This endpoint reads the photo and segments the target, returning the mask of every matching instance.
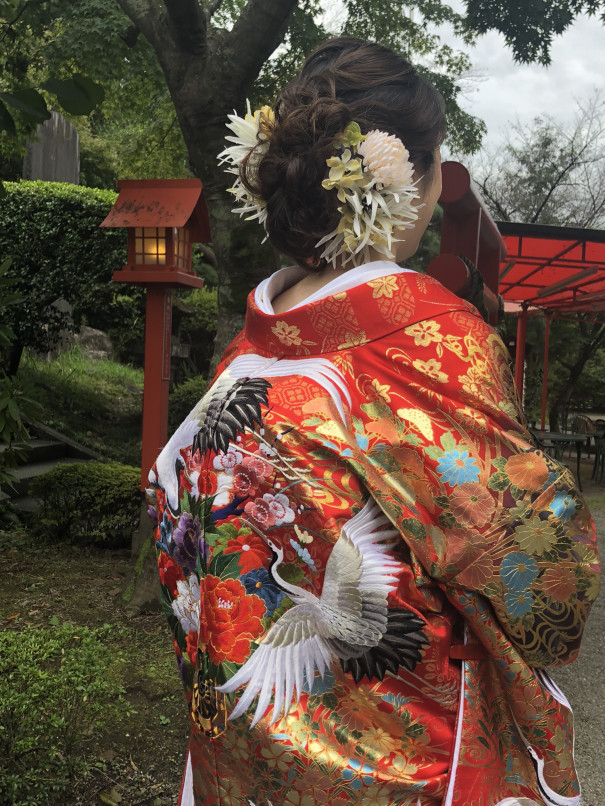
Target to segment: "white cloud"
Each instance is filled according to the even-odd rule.
[[[461,104],[468,112],[483,119],[488,127],[486,145],[493,144],[503,137],[509,125],[518,119],[523,125],[539,115],[549,114],[561,122],[572,118],[578,101],[589,98],[597,88],[605,91],[605,60],[602,55],[605,38],[605,28],[596,18],[579,17],[569,30],[554,40],[551,52],[552,62],[549,67],[515,64],[502,36],[494,31],[484,35],[469,52],[475,70],[483,79],[470,85]]]

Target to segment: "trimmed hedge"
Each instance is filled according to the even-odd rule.
[[[181,423],[203,396],[206,390],[206,380],[201,376],[195,376],[176,386],[170,394],[169,400],[168,431],[170,437]]]
[[[33,521],[33,531],[51,541],[64,541],[86,545],[94,544],[114,548],[130,546],[132,534],[139,522],[141,501],[139,469],[115,462],[90,461],[83,463],[58,465],[46,473],[39,476],[30,484],[30,494],[43,502],[40,511],[35,514]]]
[[[112,283],[112,272],[122,267],[126,258],[126,231],[122,229],[101,229],[99,225],[106,216],[116,198],[115,192],[61,183],[23,181],[19,183],[5,183],[7,194],[0,206],[0,255],[13,257],[8,275],[16,280],[15,289],[24,299],[8,311],[8,321],[15,331],[17,344],[43,351],[50,349],[57,341],[61,331],[76,328],[84,321],[92,327],[107,331],[132,331],[140,321],[140,336],[144,319],[144,300],[142,289]],[[53,303],[62,298],[73,307],[72,322],[68,314]]]

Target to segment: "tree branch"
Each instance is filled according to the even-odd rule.
[[[153,0],[116,0],[121,8],[150,43],[159,55],[167,42],[167,34],[168,22],[166,14]],[[170,44],[175,45],[171,40]]]
[[[191,55],[204,57],[206,49],[207,18],[197,0],[164,0],[174,41],[179,49]]]
[[[297,4],[297,0],[249,0],[227,37],[227,42],[233,53],[238,55],[231,61],[232,83],[246,91],[254,78],[258,75],[263,65],[283,40],[289,24],[291,16]]]

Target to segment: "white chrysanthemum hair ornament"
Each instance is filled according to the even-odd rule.
[[[338,262],[344,268],[349,262],[356,266],[371,259],[371,250],[377,251],[388,259],[394,259],[393,244],[401,239],[393,231],[412,228],[418,217],[416,201],[420,199],[417,183],[413,179],[414,167],[409,158],[409,153],[399,138],[378,130],[363,135],[357,123],[351,122],[337,143],[338,153],[327,160],[329,174],[322,184],[326,190],[337,190],[341,217],[338,227],[319,241],[317,247],[324,247],[321,257],[336,268]]]
[[[388,259],[394,259],[393,245],[402,238],[394,231],[412,228],[417,220],[420,196],[408,152],[399,138],[378,130],[363,135],[358,124],[352,121],[334,143],[336,154],[325,160],[330,172],[321,185],[328,193],[336,189],[339,206],[340,219],[336,228],[317,242],[316,247],[322,249],[320,257],[335,268],[360,265],[372,259],[372,251],[380,253]],[[231,144],[219,156],[220,164],[228,164],[226,170],[238,177],[230,190],[239,206],[233,210],[249,219],[257,219],[266,228],[266,201],[252,194],[242,181],[241,174],[252,177],[269,147],[269,142],[275,121],[273,110],[266,105],[252,113],[248,101],[245,118],[230,114],[228,128],[234,133],[226,138]]]
[[[247,113],[243,119],[235,113],[228,116],[230,122],[226,125],[234,133],[225,139],[234,144],[224,149],[218,156],[219,164],[227,164],[226,171],[237,176],[233,187],[228,189],[240,206],[232,211],[246,216],[247,220],[258,219],[264,227],[266,220],[266,201],[252,194],[241,181],[242,167],[247,175],[253,174],[268,149],[271,133],[275,120],[272,108],[266,105],[252,113],[249,100],[247,100]]]

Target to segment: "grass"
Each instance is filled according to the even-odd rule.
[[[105,681],[93,680],[94,685],[106,682],[117,692],[110,707],[96,708],[94,720],[70,719],[75,735],[70,759],[75,769],[68,781],[55,770],[24,770],[33,777],[30,788],[39,793],[46,780],[48,791],[42,802],[47,806],[114,804],[121,806],[172,806],[178,792],[188,733],[187,710],[164,615],[155,613],[128,618],[119,607],[121,592],[133,572],[133,561],[129,553],[40,542],[33,543],[25,531],[0,532],[0,573],[4,582],[0,589],[0,634],[28,637],[33,646],[57,638],[72,625],[75,636],[92,631],[98,643],[98,652],[110,658]],[[69,700],[62,710],[55,706],[60,687],[68,692],[75,681],[55,675],[46,682],[52,687],[44,698],[44,678],[37,682],[39,697],[29,703],[28,720],[22,738],[39,744],[36,726],[50,719],[72,715]],[[0,798],[8,806],[21,806],[28,801]],[[3,708],[0,702],[0,727]]]
[[[52,361],[30,355],[24,355],[19,372],[33,382],[37,399],[43,407],[42,422],[90,448],[99,452],[103,457],[138,466],[141,453],[141,432],[143,371],[108,359],[91,361],[76,345]]]

